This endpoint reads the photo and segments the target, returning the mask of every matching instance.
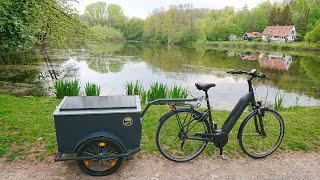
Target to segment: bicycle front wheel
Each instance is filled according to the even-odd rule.
[[[174,161],[179,162],[183,162],[191,160],[199,155],[203,151],[206,146],[207,142],[200,140],[196,140],[196,133],[208,133],[209,129],[208,124],[206,120],[199,121],[201,113],[191,109],[184,109],[182,110],[177,110],[169,112],[160,119],[160,123],[157,130],[156,139],[156,143],[159,150],[162,155],[168,159]]]
[[[240,127],[239,136],[239,140],[240,146],[244,153],[251,157],[256,158],[262,158],[267,156],[274,152],[278,148],[281,143],[284,136],[284,123],[282,118],[276,111],[267,109],[261,109],[261,112],[260,116],[257,112],[247,115],[249,116],[244,120],[244,124]]]

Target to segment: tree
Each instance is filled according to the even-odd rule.
[[[30,0],[26,1],[14,0],[2,0],[0,3],[0,47],[1,47],[7,50],[13,50],[26,51],[30,49],[35,45],[40,45],[65,46],[75,41],[85,38],[90,32],[86,26],[82,24],[77,14],[71,9],[66,1],[52,0]]]
[[[143,32],[144,26],[144,20],[140,19],[141,18],[137,18],[133,17],[135,18],[131,18],[127,21],[125,23],[124,28],[123,26],[122,31],[124,35],[127,40],[136,40],[141,41],[142,39]]]
[[[83,19],[90,25],[94,25],[98,24],[102,25],[106,24],[108,13],[107,8],[107,4],[103,2],[97,2],[86,6],[85,9],[84,16],[83,14]]]
[[[293,25],[292,18],[292,16],[290,8],[288,4],[287,4],[282,11],[280,15],[281,15],[281,20],[280,25]]]
[[[108,25],[117,29],[117,28],[121,28],[124,25],[126,18],[123,13],[123,12],[122,8],[118,5],[114,4],[109,4],[107,7],[108,16],[107,21],[108,21]]]
[[[305,39],[307,41],[312,43],[316,43],[319,47],[320,45],[320,20],[318,20],[318,22],[316,24],[314,29],[306,34]]]

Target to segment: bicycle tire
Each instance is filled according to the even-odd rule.
[[[97,138],[93,138],[86,141],[82,144],[81,145],[77,151],[77,156],[95,156],[102,155],[117,154],[121,154],[125,151],[123,151],[123,147],[116,141],[110,138],[104,137],[95,137]],[[93,176],[104,176],[109,175],[116,171],[120,166],[122,163],[123,159],[124,158],[121,157],[117,158],[102,159],[84,160],[79,160],[78,163],[79,166],[84,172]]]
[[[246,117],[239,130],[239,143],[241,148],[245,154],[253,158],[262,158],[267,156],[271,154],[278,148],[282,141],[284,136],[284,123],[283,119],[280,114],[273,110],[267,109],[261,109],[261,123],[260,123],[258,111],[251,113]],[[262,128],[264,130],[263,134]]]
[[[199,122],[196,118],[200,118],[202,114],[200,112],[190,109],[175,109],[177,110],[171,111],[166,114],[160,119],[160,123],[157,129],[156,138],[156,142],[158,149],[163,156],[172,161],[178,162],[182,162],[189,161],[193,159],[199,155],[205,148],[208,142],[197,140],[183,139],[183,132],[186,127],[190,129],[186,132],[191,132],[187,136],[193,135],[197,132],[204,133],[209,133],[209,126],[206,120]],[[181,119],[180,125],[183,117],[185,117],[183,124],[183,126],[178,125]],[[195,124],[192,128],[189,125],[192,125]],[[178,145],[180,145],[180,151],[178,146]],[[187,121],[188,115],[189,117],[188,121]],[[186,126],[183,128],[180,127]],[[180,142],[180,144],[176,143]]]

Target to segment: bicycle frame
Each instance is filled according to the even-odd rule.
[[[222,126],[221,131],[224,134],[229,134],[232,129],[246,108],[250,103],[253,108],[253,110],[257,108],[257,107],[253,90],[252,85],[252,83],[253,77],[251,77],[246,81],[248,82],[249,92],[248,92],[242,96],[234,107],[225,121]],[[202,113],[208,113],[209,118],[208,123],[209,121],[210,131],[211,133],[215,133],[217,129],[216,126],[217,126],[214,122],[213,124],[212,115],[210,109],[211,109],[210,106],[208,95],[207,91],[206,93],[205,91],[207,103],[207,110],[204,112]]]

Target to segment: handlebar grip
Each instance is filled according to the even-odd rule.
[[[236,71],[227,71],[227,73],[236,74],[242,74],[244,72],[240,70]]]

